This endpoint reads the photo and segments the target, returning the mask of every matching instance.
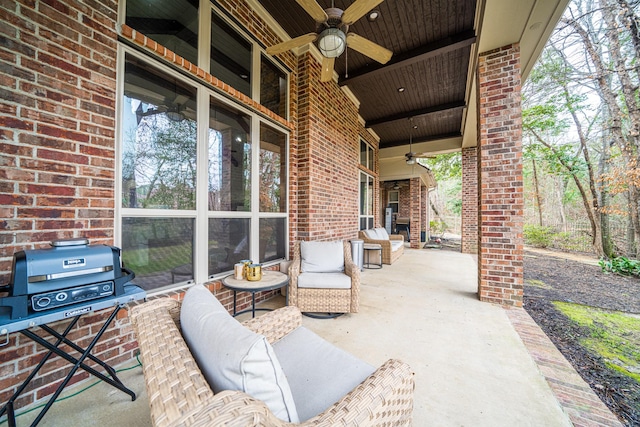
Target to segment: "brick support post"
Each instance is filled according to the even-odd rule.
[[[420,241],[421,219],[422,216],[421,211],[423,207],[421,201],[421,183],[419,178],[411,178],[410,183],[410,247],[416,249],[420,248]]]
[[[462,210],[461,233],[461,249],[462,253],[477,254],[478,245],[478,168],[477,147],[468,147],[462,149]]]
[[[523,290],[523,240],[522,236],[523,220],[522,134],[520,52],[518,43],[480,54],[478,66],[479,108],[478,190],[479,202],[479,232],[480,240],[478,262],[479,274],[478,293],[481,300],[505,305],[522,306]]]

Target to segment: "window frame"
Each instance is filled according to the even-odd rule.
[[[193,253],[194,275],[193,279],[163,286],[150,290],[149,294],[160,293],[194,283],[205,283],[212,280],[217,280],[229,274],[231,270],[212,275],[208,275],[208,222],[210,218],[250,218],[250,252],[252,260],[259,260],[260,231],[259,224],[261,218],[283,218],[285,226],[284,242],[285,246],[285,260],[289,255],[289,210],[290,190],[289,179],[290,161],[289,157],[291,136],[289,129],[268,119],[244,105],[235,102],[214,91],[202,81],[184,75],[160,60],[123,43],[119,43],[117,55],[118,61],[117,71],[116,106],[116,140],[115,155],[116,162],[114,243],[120,247],[122,243],[122,218],[189,218],[194,220],[194,232]],[[123,131],[122,126],[126,55],[131,55],[137,59],[146,62],[169,76],[180,80],[195,87],[197,92],[197,149],[196,208],[187,210],[129,208],[121,206],[122,178]],[[209,104],[211,98],[250,117],[251,123],[251,211],[209,211],[207,201],[208,195],[207,166],[208,156]],[[286,135],[285,136],[287,179],[283,186],[286,192],[287,200],[284,212],[260,212],[259,199],[259,176],[260,130],[261,123]],[[279,263],[281,258],[264,263],[270,265]],[[287,92],[287,112],[289,105]]]

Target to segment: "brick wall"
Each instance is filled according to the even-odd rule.
[[[8,283],[13,253],[20,250],[47,247],[51,240],[83,236],[95,243],[113,244],[114,223],[116,47],[116,2],[97,2],[90,6],[80,2],[24,1],[2,2],[0,9],[2,24],[0,95],[0,209],[2,220],[0,237],[0,283]],[[7,402],[15,385],[22,382],[45,352],[21,334],[9,334],[9,344],[0,349],[0,402]],[[94,353],[114,365],[133,358],[136,344],[124,311],[106,333]],[[49,395],[68,371],[68,364],[59,361],[44,366],[42,373],[17,402],[18,407]],[[108,316],[109,310],[84,317],[71,333],[73,339],[81,339]],[[71,382],[76,382],[88,376],[81,371]]]
[[[359,177],[358,168],[360,147],[357,108],[334,82],[320,82],[321,64],[308,53],[299,58],[298,75],[299,80],[298,91],[299,106],[298,117],[298,212],[297,237],[302,240],[342,240],[356,237],[358,228],[358,195]]]
[[[481,300],[505,305],[522,306],[523,286],[523,201],[521,118],[521,85],[519,45],[515,44],[480,54],[478,66],[479,96],[479,142],[478,146],[479,194],[479,227],[480,245],[478,261],[479,275],[479,296]]]
[[[461,249],[462,253],[476,254],[478,247],[478,168],[477,147],[468,147],[462,149],[462,209],[461,232]]]

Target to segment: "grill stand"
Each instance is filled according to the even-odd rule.
[[[18,331],[33,341],[49,350],[4,406],[0,410],[0,417],[6,413],[9,427],[16,427],[14,403],[35,377],[50,357],[55,354],[69,362],[73,367],[48,401],[31,425],[33,427],[39,423],[68,384],[75,373],[81,368],[90,374],[131,396],[133,402],[136,398],[135,393],[124,385],[117,376],[115,370],[105,362],[90,354],[121,308],[125,307],[124,299],[131,301],[144,298],[146,293],[135,287],[122,298],[111,298],[101,301],[97,304],[93,301],[93,309],[89,306],[89,310],[73,317],[71,322],[61,334],[43,323],[34,324],[27,323],[28,319],[13,324],[11,330]],[[95,310],[105,308],[115,300],[115,307],[98,332],[85,349],[69,340],[67,336],[77,323],[82,315],[91,313]],[[36,325],[55,338],[55,342],[50,342],[28,329]],[[103,367],[109,376],[102,373],[84,363],[87,358]],[[62,344],[66,344],[81,355],[77,358],[58,347]],[[50,321],[56,321],[63,318],[56,313],[51,315]]]

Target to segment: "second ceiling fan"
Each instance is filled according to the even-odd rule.
[[[314,0],[295,0],[318,24],[316,32],[303,35],[281,43],[271,46],[266,49],[267,54],[274,55],[318,41],[318,47],[323,57],[322,66],[321,81],[328,81],[332,80],[335,59],[341,55],[347,46],[376,61],[383,64],[389,61],[393,53],[389,50],[367,39],[349,31],[349,26],[359,19],[384,0],[357,0],[344,11],[333,7],[324,9]]]

